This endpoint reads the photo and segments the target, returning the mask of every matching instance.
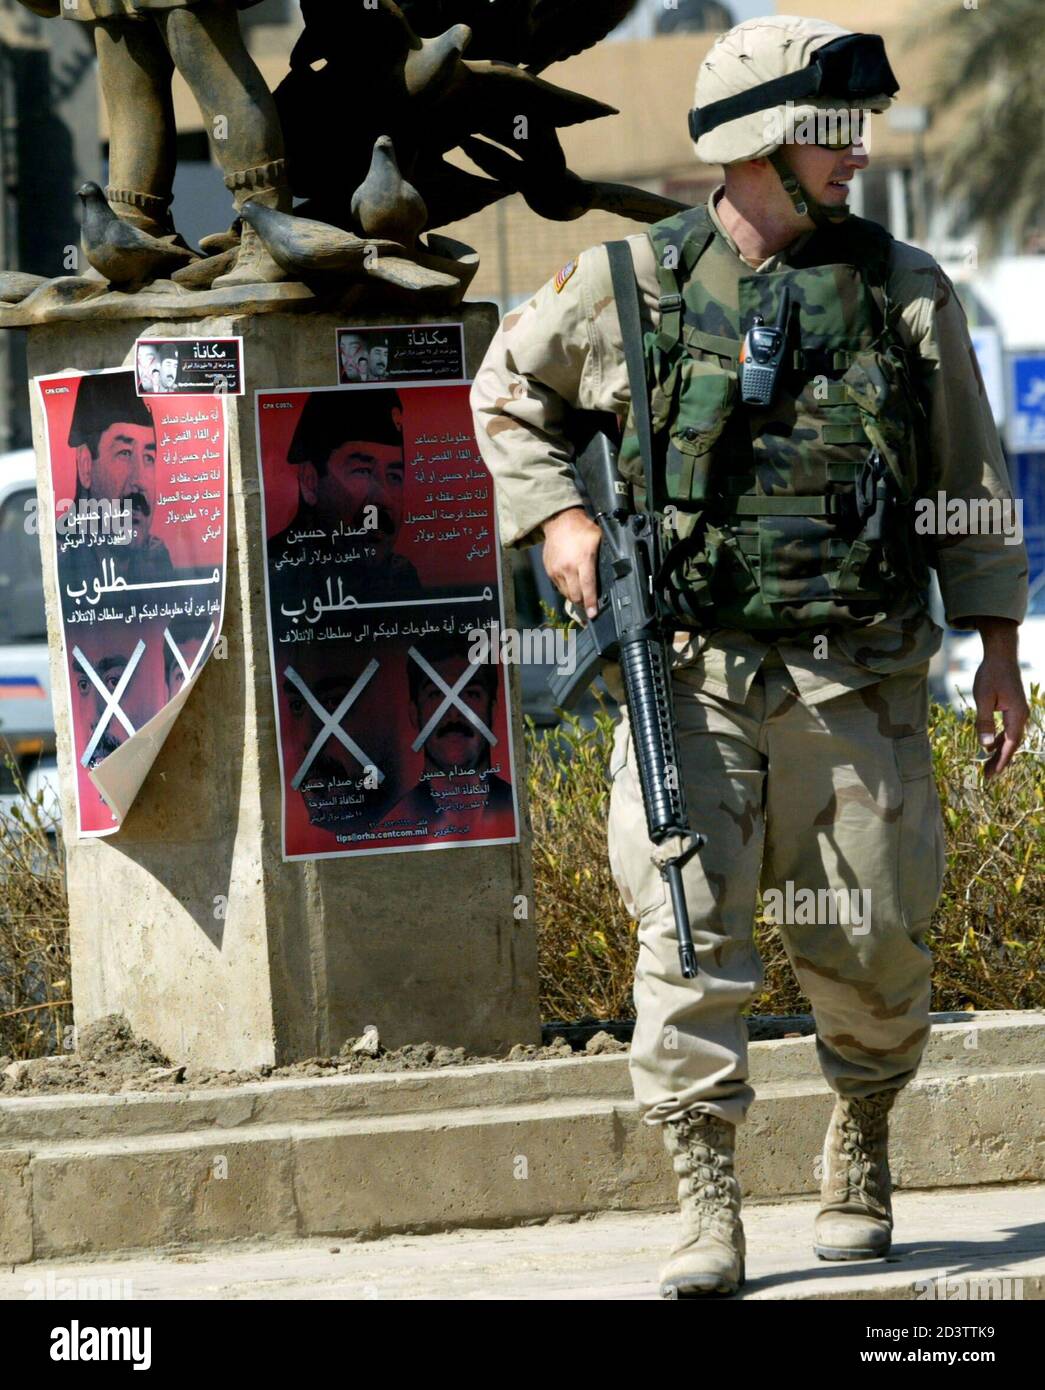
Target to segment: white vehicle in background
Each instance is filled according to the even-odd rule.
[[[978,632],[951,632],[946,637],[946,661],[943,679],[947,701],[956,709],[973,706],[972,686],[976,671],[982,658],[982,645]],[[1024,684],[1027,689],[1036,682],[1045,692],[1045,574],[1034,581],[1029,594],[1027,616],[1020,630],[1019,657]]]
[[[42,790],[44,812],[58,819],[58,778],[39,538],[31,519],[36,496],[36,471],[33,450],[22,450],[0,456],[0,813],[8,813],[21,797],[20,782],[33,797]]]

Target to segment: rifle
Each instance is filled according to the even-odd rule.
[[[674,835],[689,842],[682,852],[658,867],[670,890],[683,978],[695,978],[697,969],[681,870],[705,842],[705,837],[689,828],[675,737],[673,704],[661,608],[652,580],[658,570],[659,538],[654,517],[635,508],[631,485],[619,474],[615,419],[587,413],[583,417],[591,432],[586,442],[578,442],[575,469],[587,498],[587,507],[603,532],[598,554],[598,612],[578,634],[576,671],[567,676],[551,676],[549,683],[555,705],[568,709],[581,697],[605,661],[619,661],[632,728],[649,839],[658,846]]]

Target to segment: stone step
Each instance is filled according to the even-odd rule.
[[[0,1149],[0,1261],[15,1262],[188,1244],[316,1236],[378,1236],[393,1232],[509,1225],[552,1217],[612,1211],[649,1211],[674,1205],[674,1179],[657,1130],[640,1122],[619,1057],[464,1068],[432,1073],[271,1083],[238,1091],[111,1097],[45,1097],[4,1101]],[[987,1024],[973,1049],[944,1024],[930,1046],[930,1066],[900,1097],[893,1118],[893,1168],[898,1188],[923,1189],[1045,1181],[1045,1062],[1029,1060],[1045,1037],[1039,1022]],[[791,1059],[773,1058],[806,1039],[754,1044],[754,1075],[793,1074],[790,1080],[765,1080],[739,1141],[738,1170],[747,1195],[765,1199],[818,1191],[818,1160],[833,1099],[823,1082]],[[1020,1065],[999,1065],[1005,1052],[998,1029],[1007,1030]]]
[[[215,1128],[232,1129],[251,1124],[293,1124],[340,1118],[434,1112],[449,1109],[540,1103],[545,1101],[601,1099],[627,1103],[632,1095],[626,1053],[609,1055],[407,1072],[276,1079],[233,1087],[97,1094],[30,1094],[0,1099],[0,1148],[56,1140],[128,1137]],[[934,1022],[920,1074],[965,1075],[1012,1067],[1045,1065],[1045,1011],[970,1014],[968,1023]],[[751,1043],[749,1051],[750,1078],[757,1091],[769,1083],[822,1082],[812,1035]]]

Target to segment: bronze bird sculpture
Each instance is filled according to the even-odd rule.
[[[300,201],[294,213],[247,203],[241,219],[286,273],[327,294],[369,280],[373,291],[458,296],[476,271],[475,252],[433,232],[517,191],[542,216],[565,221],[598,207],[651,223],[681,205],[638,188],[581,179],[568,168],[557,134],[561,128],[617,113],[614,107],[542,78],[543,69],[598,42],[632,10],[637,0],[327,0],[300,0],[304,26],[276,95],[293,192]],[[84,249],[93,271],[120,288],[134,288],[160,276],[172,276],[180,288],[205,291],[236,254],[240,224],[203,240],[204,259],[172,238],[153,236],[118,219],[95,184],[84,187]],[[455,151],[473,160],[471,168],[460,167]]]
[[[294,277],[319,289],[336,288],[347,280],[359,282],[367,278],[419,295],[461,291],[461,278],[440,269],[440,258],[421,249],[413,261],[405,255],[406,248],[397,240],[374,237],[363,239],[336,227],[300,216],[284,213],[255,202],[243,205],[242,215],[280,266]]]
[[[246,202],[241,211],[242,217],[252,226],[275,261],[290,274],[307,279],[313,276],[355,272],[362,268],[367,244],[364,240],[329,224],[282,212],[254,202]]]
[[[428,218],[428,210],[419,193],[401,174],[392,140],[386,135],[381,135],[374,144],[371,164],[367,176],[354,193],[351,202],[351,212],[354,222],[363,234],[385,238],[412,247]]]
[[[77,191],[84,208],[81,232],[84,253],[90,265],[112,284],[119,286],[138,285],[198,261],[198,254],[168,239],[155,237],[122,220],[112,210],[97,183],[87,182]]]

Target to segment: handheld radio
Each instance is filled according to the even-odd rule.
[[[752,326],[744,337],[738,360],[741,398],[745,404],[768,406],[772,401],[785,353],[790,305],[790,290],[786,286],[782,292],[778,314],[774,326],[765,325],[762,315],[756,314]]]

